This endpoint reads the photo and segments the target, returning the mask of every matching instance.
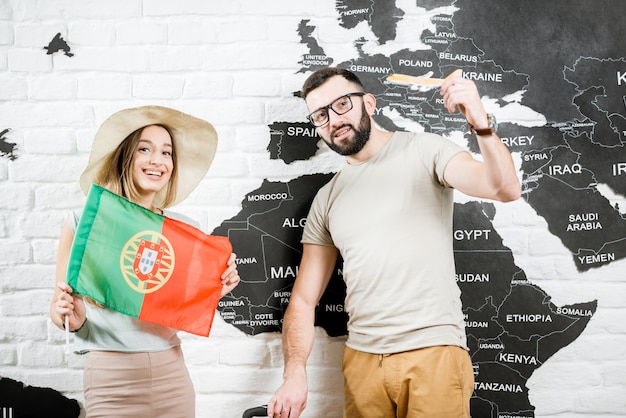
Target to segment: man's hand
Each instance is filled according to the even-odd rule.
[[[283,383],[274,394],[268,404],[268,416],[272,418],[299,418],[306,406],[307,394],[308,390],[306,380],[306,376],[303,374],[293,378],[285,379]]]
[[[450,113],[455,113],[458,109],[465,117],[470,124],[478,129],[487,128],[489,125],[486,112],[481,101],[480,95],[474,82],[459,76],[449,77],[444,81],[441,87],[441,94],[443,97],[444,105]]]

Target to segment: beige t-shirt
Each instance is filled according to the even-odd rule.
[[[370,159],[357,165],[347,165],[320,190],[314,199],[303,233],[302,243],[336,246],[344,260],[343,277],[347,287],[346,308],[349,315],[347,345],[356,350],[379,354],[395,353],[434,345],[454,345],[467,348],[460,292],[456,283],[452,240],[453,190],[443,181],[443,172],[449,160],[464,149],[436,134],[396,132],[380,151]]]

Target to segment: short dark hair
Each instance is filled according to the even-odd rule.
[[[352,72],[343,68],[335,67],[325,67],[314,72],[307,78],[303,85],[301,93],[301,96],[304,100],[310,92],[320,86],[330,78],[337,75],[341,76],[347,80],[356,84],[364,90],[363,85],[358,77]]]

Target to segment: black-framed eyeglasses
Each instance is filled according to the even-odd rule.
[[[344,114],[351,110],[354,107],[350,96],[364,96],[366,92],[354,92],[341,96],[328,105],[320,108],[309,114],[308,117],[309,121],[316,127],[320,127],[329,122],[329,109],[331,109],[338,115]]]

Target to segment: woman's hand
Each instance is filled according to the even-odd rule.
[[[54,311],[59,317],[61,321],[61,327],[65,328],[65,316],[69,317],[69,331],[75,331],[82,327],[86,319],[86,311],[84,301],[79,297],[72,294],[73,290],[66,282],[57,282],[57,296],[53,304]]]
[[[221,296],[223,296],[230,292],[239,284],[240,280],[235,261],[236,257],[236,253],[232,253],[227,263],[227,268],[221,276],[222,285],[223,285],[222,289]]]

